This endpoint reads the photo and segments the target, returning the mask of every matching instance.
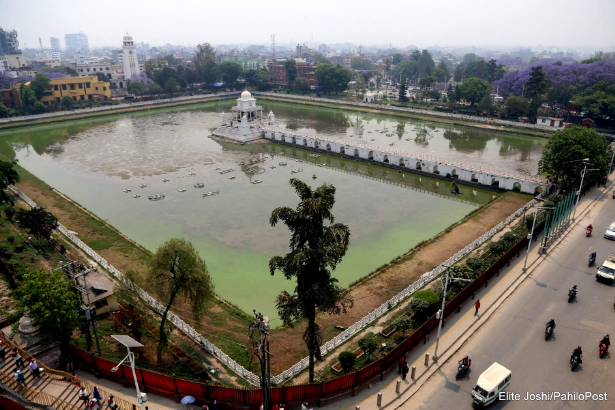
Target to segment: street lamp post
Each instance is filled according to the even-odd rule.
[[[438,315],[439,317],[439,321],[438,330],[435,349],[433,357],[433,361],[437,361],[438,359],[437,351],[438,353],[439,342],[443,320],[446,301],[447,288],[450,281],[464,281],[471,282],[472,280],[460,278],[452,278],[449,274],[451,266],[441,265],[447,267],[446,274],[444,284],[444,288],[441,309]]]
[[[524,264],[522,271],[526,273],[527,267],[527,263],[532,240],[536,221],[537,219],[537,214],[539,209],[556,209],[553,207],[536,207],[534,211],[534,217],[531,231],[528,235],[528,246],[525,259]]]
[[[572,220],[575,221],[575,218],[576,212],[580,198],[583,184],[584,177],[588,171],[593,171],[599,169],[587,169],[587,162],[586,164],[585,162],[583,171],[581,172],[581,176],[582,176],[580,185],[579,189],[577,193],[577,199],[573,212]],[[583,161],[588,160],[587,158]]]
[[[140,392],[139,386],[136,375],[135,368],[134,354],[130,350],[131,347],[136,348],[145,346],[130,337],[131,336],[123,335],[111,335],[112,339],[113,338],[126,347],[128,351],[128,355],[115,367],[111,369],[112,372],[116,372],[125,360],[129,359],[135,385],[137,395],[137,399],[140,406],[141,410],[144,410],[143,402],[147,401],[147,397],[144,392],[143,395]]]

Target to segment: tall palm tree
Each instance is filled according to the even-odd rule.
[[[330,314],[346,313],[347,309],[352,308],[352,300],[346,291],[337,285],[337,280],[330,275],[342,259],[348,249],[350,232],[348,226],[334,223],[334,217],[331,210],[335,202],[335,186],[326,183],[314,190],[298,179],[290,179],[290,185],[294,187],[301,201],[294,210],[288,207],[275,208],[269,221],[273,227],[281,220],[291,231],[290,252],[283,256],[275,256],[268,262],[272,276],[279,269],[288,280],[296,279],[296,286],[292,295],[284,290],[277,296],[276,307],[281,318],[286,325],[292,326],[295,319],[307,319],[307,327],[302,335],[309,352],[309,381],[314,382],[314,359],[321,359],[320,348],[322,341],[322,334],[319,327],[315,322],[316,310]]]

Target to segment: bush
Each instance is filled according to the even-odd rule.
[[[422,290],[414,293],[413,298],[414,299],[420,299],[425,301],[430,307],[439,304],[440,300],[438,296],[434,291],[430,290]]]
[[[423,322],[429,317],[431,310],[430,306],[425,300],[413,298],[409,305],[410,309],[414,312],[413,318],[419,323]]]
[[[0,244],[0,258],[7,259],[7,260],[11,258],[13,253],[13,248],[10,246],[6,244]]]
[[[534,216],[533,214],[531,215],[527,215],[525,219],[526,225],[527,230],[530,231],[532,230],[532,226],[534,221]]]
[[[344,351],[339,354],[338,359],[344,372],[346,373],[354,366],[356,358],[356,355],[353,353],[348,351]]]
[[[506,232],[502,237],[502,240],[508,244],[509,246],[514,244],[518,241],[518,237],[515,233],[508,231],[510,232]]]
[[[15,239],[16,238],[12,235],[11,235],[7,237],[7,239],[9,243],[13,243]]]
[[[475,272],[478,273],[482,271],[483,261],[478,257],[472,257],[467,259],[466,264],[471,269]]]
[[[403,315],[395,322],[395,326],[398,330],[402,332],[402,335],[406,335],[405,334],[412,326],[411,320],[407,315]]]
[[[369,332],[365,337],[361,338],[358,342],[359,347],[363,350],[367,360],[371,359],[378,348],[378,340],[376,334]]]
[[[505,252],[506,249],[503,243],[499,242],[491,242],[488,246],[489,251],[494,255],[499,255]]]
[[[12,220],[16,212],[14,208],[12,206],[8,206],[4,211],[7,218],[10,222]]]

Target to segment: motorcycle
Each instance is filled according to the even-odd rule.
[[[456,375],[456,380],[458,380],[463,377],[464,377],[467,372],[469,368],[469,366],[466,366],[462,363],[460,363],[458,367],[458,371]]]
[[[572,372],[576,368],[579,362],[579,358],[576,356],[572,356],[570,360],[571,370]]]
[[[568,300],[569,303],[573,301],[575,299],[577,291],[573,289],[570,289],[568,295],[569,299]]]
[[[586,231],[586,237],[590,237],[592,232],[592,229],[591,228],[587,228]]]
[[[553,328],[551,326],[547,326],[547,328],[545,330],[545,340],[549,340],[547,339],[552,335],[553,331]]]
[[[595,263],[596,259],[596,255],[597,254],[593,253],[589,255],[588,266],[590,267]]]
[[[600,354],[600,358],[603,358],[606,353],[607,353],[609,345],[608,347],[608,345],[604,343],[600,343],[599,348]]]

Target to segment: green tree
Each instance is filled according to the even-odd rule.
[[[13,294],[17,307],[17,315],[21,316],[27,312],[41,327],[42,342],[46,344],[53,341],[68,342],[73,332],[79,326],[79,319],[82,313],[80,307],[81,303],[71,284],[61,270],[51,271],[39,270],[26,273],[19,287]]]
[[[478,106],[479,110],[486,114],[490,113],[493,106],[493,99],[488,93],[483,96]]]
[[[395,325],[396,329],[402,332],[402,336],[404,336],[407,331],[412,327],[412,322],[410,318],[406,315],[402,315],[395,323]]]
[[[407,91],[406,80],[404,79],[406,78],[402,79],[399,89],[398,100],[401,102],[408,102]]]
[[[18,173],[15,169],[16,161],[8,162],[0,160],[0,198],[4,201],[12,204],[13,202],[11,196],[6,193],[6,189],[11,185],[13,185],[21,179]]]
[[[226,84],[234,87],[237,83],[237,79],[242,75],[243,70],[240,64],[233,62],[224,62],[215,67],[215,72],[216,76],[222,80]]]
[[[607,174],[612,152],[605,137],[601,135],[594,130],[583,127],[575,126],[558,132],[550,137],[543,151],[542,157],[539,163],[539,171],[546,174],[551,182],[561,183],[566,187],[576,187],[580,182],[581,175],[584,165],[579,159],[590,158],[588,167],[599,171],[593,171],[584,179],[588,181]]]
[[[409,306],[410,310],[414,311],[413,319],[418,323],[423,323],[429,316],[431,309],[428,302],[422,299],[413,298]]]
[[[194,57],[192,63],[197,72],[199,80],[206,84],[212,84],[215,80],[214,70],[216,66],[215,52],[212,46],[208,43],[205,43],[197,45]]]
[[[152,83],[147,85],[147,90],[150,95],[154,95],[162,93],[163,90],[162,89],[159,85],[155,83]]]
[[[164,87],[164,91],[172,96],[175,93],[179,91],[179,85],[178,81],[174,78],[170,78],[165,82]]]
[[[444,60],[443,58],[438,65],[438,68],[444,72],[444,75],[446,79],[450,79],[450,71],[448,66]]]
[[[16,217],[22,227],[29,230],[30,233],[39,239],[43,239],[47,240],[51,235],[52,231],[58,227],[58,220],[54,215],[43,208],[33,208],[29,209],[22,209],[18,210]]]
[[[505,252],[506,248],[505,247],[501,242],[497,241],[489,243],[488,248],[488,249],[491,253],[492,254],[497,256]]]
[[[27,111],[29,111],[34,105],[37,101],[38,101],[35,93],[30,87],[26,85],[22,85],[20,89],[22,104],[23,108]]]
[[[36,74],[35,78],[30,81],[29,87],[33,90],[35,94],[37,99],[40,100],[43,96],[45,91],[51,90],[53,88],[51,84],[51,80],[46,75],[42,74]]]
[[[528,100],[521,97],[516,96],[512,95],[506,99],[505,116],[517,116],[526,114],[528,109]]]
[[[473,62],[475,62],[483,59],[479,56],[474,53],[468,53],[464,55],[463,60],[462,59],[463,64],[467,65]]]
[[[325,64],[323,63],[331,64],[331,61],[324,56],[320,53],[316,53],[313,57],[313,60],[315,64]]]
[[[527,95],[533,100],[538,101],[542,101],[542,97],[545,93],[548,87],[548,83],[546,78],[546,74],[543,70],[542,66],[531,67],[530,77],[527,84]]]
[[[329,94],[332,92],[338,93],[347,89],[352,76],[351,71],[339,65],[334,67],[329,64],[321,64],[316,67],[315,76],[318,82],[319,87]]]
[[[477,78],[469,78],[464,80],[460,87],[461,94],[466,101],[470,102],[471,106],[478,102],[487,94],[491,92],[492,87],[487,81]]]
[[[356,360],[356,356],[353,352],[345,351],[344,351],[339,354],[338,359],[343,370],[346,374],[354,365]]]
[[[154,80],[154,75],[156,71],[160,69],[160,65],[159,64],[156,60],[150,59],[145,62],[143,66],[143,70],[149,79]]]
[[[418,74],[418,66],[417,62],[413,61],[404,60],[397,65],[393,71],[393,77],[397,79],[401,78],[405,78],[412,79],[417,78]]]
[[[479,273],[482,271],[483,262],[481,258],[477,257],[470,257],[466,262],[469,268],[473,270],[474,272]]]
[[[454,75],[454,79],[457,83],[458,82],[462,81],[463,78],[465,78],[465,66],[462,62],[455,67]]]
[[[445,71],[438,67],[433,69],[432,76],[436,78],[437,82],[445,82],[446,75]]]
[[[42,102],[38,101],[36,102],[35,102],[30,111],[34,114],[40,114],[45,112],[46,110],[46,106]]]
[[[69,96],[63,96],[61,100],[61,104],[65,109],[69,110],[72,108],[73,102],[72,98]]]
[[[586,110],[588,116],[592,118],[606,118],[608,117],[615,118],[615,82],[601,81],[589,87],[574,99],[574,103]]]
[[[402,60],[402,55],[398,53],[397,53],[392,56],[392,64],[395,65],[399,64]]]
[[[420,57],[418,61],[418,73],[421,75],[426,74],[431,75],[434,68],[435,68],[435,64],[430,53],[426,49],[422,51],[422,52]]]
[[[374,64],[370,60],[362,58],[355,58],[351,60],[351,69],[356,70],[369,70],[375,68]]]
[[[266,90],[269,86],[269,72],[264,68],[259,70],[257,74],[255,79],[255,83],[256,87],[260,90]]]
[[[297,91],[302,93],[306,93],[310,91],[310,86],[308,80],[303,78],[297,78],[295,82],[295,86]]]
[[[247,85],[251,86],[255,86],[256,81],[256,77],[259,71],[254,69],[250,69],[248,70],[243,71],[243,77],[245,80]]]
[[[320,346],[322,342],[322,333],[315,320],[317,309],[328,314],[336,314],[345,313],[352,305],[352,301],[347,292],[337,285],[337,279],[333,278],[331,273],[341,261],[348,248],[350,233],[348,228],[345,224],[334,223],[335,219],[331,211],[335,201],[335,187],[325,183],[314,191],[305,183],[297,179],[291,179],[290,184],[296,191],[301,201],[295,210],[288,207],[276,208],[271,215],[270,224],[275,227],[279,221],[283,222],[291,230],[290,251],[287,255],[270,258],[269,267],[272,275],[279,269],[288,280],[295,279],[296,285],[293,294],[283,291],[277,297],[276,306],[280,317],[285,325],[292,326],[295,319],[307,319],[307,326],[303,335],[309,354],[309,381],[314,382],[314,359],[321,359]]]
[[[421,78],[419,81],[419,86],[423,89],[429,88],[430,87],[436,82],[436,78],[432,76],[428,76]]]
[[[371,360],[378,349],[379,344],[378,343],[378,339],[376,334],[370,332],[365,336],[358,341],[358,345],[363,351],[365,355],[367,360]]]
[[[144,86],[141,82],[137,81],[131,81],[128,86],[128,92],[134,95],[138,96],[143,94],[145,90]]]
[[[0,105],[0,118],[8,118],[15,115],[15,111],[8,107],[4,105]]]
[[[288,88],[291,89],[294,82],[297,76],[298,72],[298,71],[295,60],[294,59],[290,59],[286,61],[285,60],[284,66],[286,73],[286,77],[288,85]]]
[[[110,73],[109,76],[101,72],[96,72],[96,74],[98,81],[104,82],[108,82],[110,79]]]
[[[208,273],[206,265],[190,242],[179,238],[172,238],[164,243],[158,248],[153,256],[147,278],[148,283],[152,285],[155,293],[158,297],[167,300],[164,312],[155,311],[161,318],[159,330],[159,343],[157,351],[157,361],[161,364],[163,348],[167,345],[167,339],[165,328],[168,313],[177,295],[190,303],[194,314],[199,315],[203,313],[207,303],[213,296],[214,285]]]

